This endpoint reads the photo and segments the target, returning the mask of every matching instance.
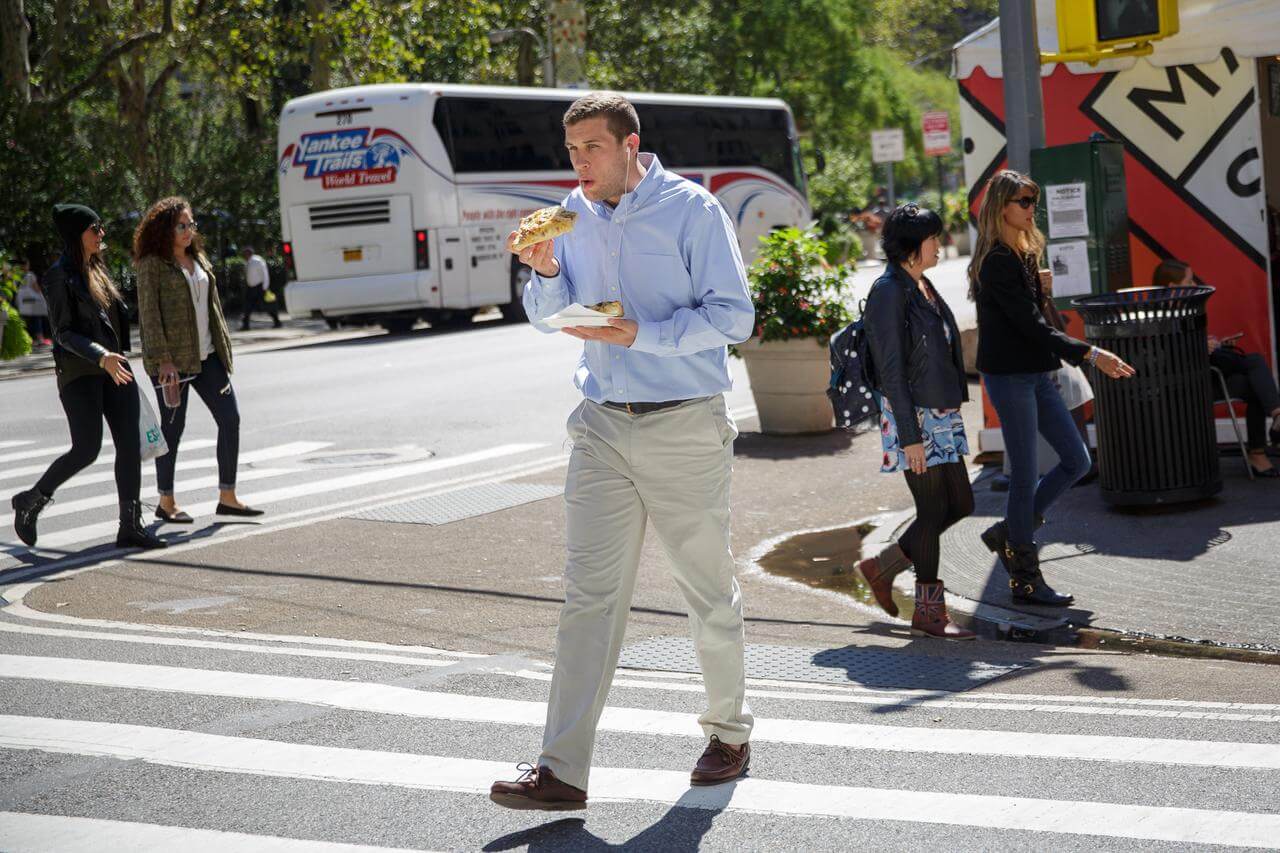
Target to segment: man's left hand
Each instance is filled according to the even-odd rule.
[[[582,326],[561,328],[563,332],[579,339],[598,341],[615,346],[629,347],[634,343],[638,330],[638,322],[623,318],[609,318],[609,326],[597,327],[590,327]]]

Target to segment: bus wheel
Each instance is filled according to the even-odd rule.
[[[341,319],[336,317],[329,317],[325,319],[328,326],[331,330],[337,330],[341,327],[342,323]]]
[[[432,319],[432,326],[438,328],[455,328],[469,326],[476,313],[475,309],[446,309],[438,312]]]
[[[379,325],[389,333],[395,335],[408,333],[412,330],[416,322],[416,318],[412,317],[394,317],[380,320]]]
[[[511,302],[499,308],[504,319],[510,322],[522,322],[528,319],[523,304],[523,295],[525,287],[531,276],[531,268],[515,262],[512,269],[511,278]]]

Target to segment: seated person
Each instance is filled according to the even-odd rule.
[[[1238,333],[1220,339],[1209,335],[1210,364],[1223,372],[1230,395],[1246,401],[1247,440],[1249,463],[1257,477],[1280,478],[1280,472],[1267,457],[1266,417],[1271,416],[1269,435],[1271,444],[1280,444],[1280,392],[1264,359],[1256,353],[1247,353],[1233,345],[1244,333]],[[1154,273],[1153,284],[1159,287],[1189,285],[1194,283],[1192,270],[1187,263],[1171,259],[1161,262]],[[1215,384],[1215,396],[1220,395],[1220,388]]]

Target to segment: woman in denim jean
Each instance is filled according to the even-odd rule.
[[[1073,603],[1073,596],[1052,590],[1041,571],[1033,535],[1051,505],[1090,470],[1089,452],[1052,380],[1063,360],[1078,366],[1086,362],[1113,379],[1131,377],[1135,370],[1114,354],[1070,337],[1047,323],[1041,310],[1042,293],[1052,273],[1037,268],[1046,241],[1034,222],[1040,188],[1021,173],[1004,169],[989,179],[979,213],[978,238],[969,269],[970,297],[976,302],[979,333],[977,365],[989,397],[999,416],[1005,451],[1011,466],[1006,518],[982,533],[982,542],[999,557],[1009,575],[1013,600],[1042,605],[1065,606]],[[1059,457],[1060,463],[1042,478],[1038,478],[1037,433],[1044,437]]]

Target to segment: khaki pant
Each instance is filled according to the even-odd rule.
[[[668,556],[674,578],[688,603],[690,623],[708,697],[708,709],[698,719],[708,738],[713,733],[728,745],[747,742],[754,720],[745,701],[744,638],[741,596],[729,543],[729,514],[732,444],[737,433],[721,395],[642,415],[633,415],[586,401],[569,417],[568,430],[573,443],[566,484],[567,530],[566,600],[560,615],[555,665],[540,763],[569,784],[586,790],[597,724],[613,677],[624,634],[646,526],[650,518]]]

